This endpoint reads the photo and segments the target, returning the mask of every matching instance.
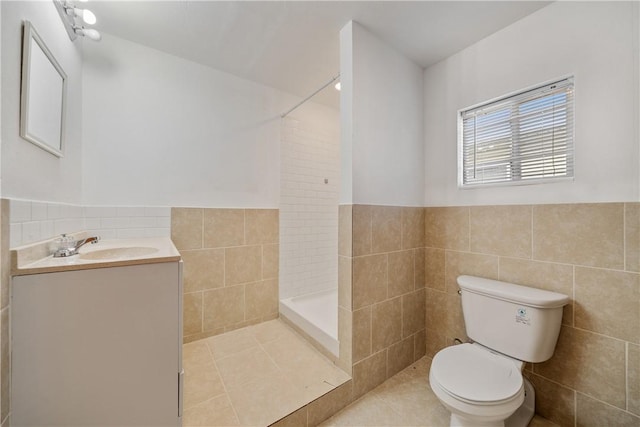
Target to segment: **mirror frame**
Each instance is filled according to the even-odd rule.
[[[23,36],[21,97],[20,114],[20,136],[28,141],[58,157],[63,157],[64,143],[65,137],[67,76],[29,20],[25,21]],[[35,78],[34,71],[46,73],[50,76],[57,74],[61,80],[61,91],[55,90],[58,86],[51,88],[40,88],[39,93],[32,93],[34,88],[31,78]],[[41,122],[54,121],[59,123],[60,135],[37,135],[34,130],[42,128],[42,123],[37,123],[34,119],[46,116]],[[32,70],[32,56],[35,49],[40,49],[52,67],[44,70]],[[57,110],[38,114],[34,113],[38,99],[33,99],[34,96],[60,106],[59,115]],[[50,97],[55,97],[51,102]]]

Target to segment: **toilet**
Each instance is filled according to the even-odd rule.
[[[539,363],[548,360],[553,354],[561,326],[563,306],[569,303],[569,297],[559,293],[472,276],[460,276],[457,280],[460,290],[466,333],[473,342],[448,347],[438,352],[433,358],[429,376],[429,382],[434,393],[451,414],[450,426],[525,427],[534,415],[534,389],[521,373],[525,362]]]

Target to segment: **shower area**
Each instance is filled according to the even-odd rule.
[[[281,119],[280,238],[279,311],[282,318],[337,358],[339,349],[338,336],[338,241],[339,161],[339,112],[315,103],[306,102]],[[333,85],[323,90],[334,90]]]

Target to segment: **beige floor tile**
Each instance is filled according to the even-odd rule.
[[[222,359],[217,360],[216,364],[227,390],[231,387],[236,387],[266,376],[278,374],[279,370],[265,351],[260,348],[251,348],[244,351]]]
[[[383,401],[371,395],[366,395],[352,404],[320,425],[321,427],[340,426],[393,426],[408,425],[402,419],[401,414],[396,413],[390,406]]]
[[[203,341],[186,344],[183,347],[183,367],[185,372],[184,387],[184,407],[189,408],[217,396],[225,393],[225,389],[212,357],[207,346]]]
[[[185,410],[183,416],[183,426],[208,426],[212,427],[217,426],[239,426],[240,424],[235,412],[227,395],[223,395],[218,397],[208,400],[194,407]]]
[[[263,344],[284,337],[294,337],[296,336],[295,332],[282,321],[279,318],[252,326],[248,329],[249,331],[259,343]]]
[[[236,354],[251,348],[258,348],[259,344],[254,337],[249,331],[250,328],[244,328],[212,337],[206,340],[212,355],[217,360]]]
[[[227,388],[229,397],[242,425],[247,426],[265,426],[276,421],[306,404],[304,398],[296,387],[283,374],[278,373],[265,376],[239,386]]]

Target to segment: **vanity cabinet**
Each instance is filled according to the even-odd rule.
[[[12,285],[12,426],[106,426],[181,426],[182,340],[182,260],[173,261],[13,276]]]

